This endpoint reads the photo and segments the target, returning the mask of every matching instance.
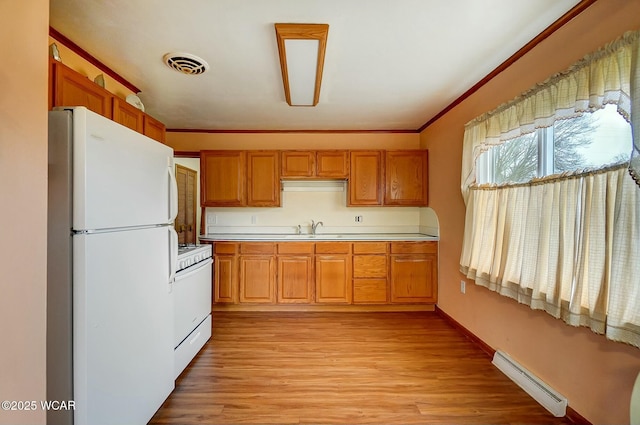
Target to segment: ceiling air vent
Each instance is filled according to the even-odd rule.
[[[208,63],[203,59],[191,54],[179,52],[181,53],[168,53],[164,55],[163,59],[165,63],[168,66],[179,72],[189,75],[195,75],[204,73],[209,67]]]

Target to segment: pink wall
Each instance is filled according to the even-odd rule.
[[[0,77],[0,172],[1,198],[0,221],[2,228],[0,239],[0,266],[3,276],[0,280],[0,334],[2,339],[0,351],[0,400],[45,400],[46,272],[47,168],[47,86],[48,82],[47,51],[48,14],[49,4],[47,0],[0,1]],[[0,411],[0,424],[32,424],[45,422],[45,411],[39,410],[26,412]]]
[[[569,406],[593,423],[628,423],[630,394],[634,380],[640,369],[640,350],[624,344],[611,342],[587,329],[571,327],[545,313],[535,311],[514,301],[469,283],[466,294],[460,294],[460,279],[467,279],[458,271],[463,232],[465,208],[460,193],[460,169],[464,123],[514,97],[554,73],[564,69],[587,54],[617,37],[627,30],[640,29],[640,0],[600,0],[474,94],[421,133],[421,145],[429,149],[430,163],[430,204],[440,219],[440,256],[439,307],[493,348],[505,351],[569,399]]]

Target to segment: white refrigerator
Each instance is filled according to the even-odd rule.
[[[47,400],[72,401],[70,409],[47,412],[47,424],[101,425],[106,424],[146,424],[174,388],[173,304],[171,290],[177,262],[177,237],[172,225],[177,212],[177,196],[172,149],[82,107],[75,107],[49,112],[49,184],[47,348]]]

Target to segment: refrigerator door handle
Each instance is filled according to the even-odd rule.
[[[168,172],[169,174],[169,190],[170,188],[169,197],[169,223],[172,224],[175,220],[177,216],[178,212],[178,191],[177,182],[175,176],[174,167],[170,158],[169,160]]]
[[[169,276],[169,282],[170,288],[174,281],[177,270],[178,252],[178,235],[172,225],[168,227],[170,238],[170,253]]]

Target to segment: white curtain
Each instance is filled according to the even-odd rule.
[[[594,332],[606,334],[610,339],[626,342],[640,347],[640,192],[628,174],[626,164],[596,172],[549,178],[535,183],[504,187],[490,186],[471,186],[467,207],[463,251],[461,257],[461,271],[478,284],[537,309],[541,309],[571,325],[590,327]]]
[[[461,188],[467,206],[463,247],[460,262],[461,271],[479,284],[557,317],[574,326],[587,326],[613,340],[621,341],[640,347],[640,189],[634,182],[634,164],[640,163],[640,113],[632,114],[632,108],[640,112],[640,30],[627,34],[510,102],[468,123],[465,128]],[[479,155],[491,147],[543,127],[551,126],[558,119],[573,117],[598,109],[609,103],[617,104],[618,110],[631,124],[635,149],[629,164],[587,173],[556,175],[525,184],[498,186],[475,185],[475,163]]]
[[[531,133],[538,128],[549,127],[558,119],[576,117],[585,112],[591,112],[601,108],[607,104],[617,104],[619,113],[632,124],[635,150],[630,163],[637,165],[640,161],[640,114],[636,113],[632,120],[632,99],[636,111],[640,111],[640,95],[635,95],[640,89],[640,31],[632,31],[602,49],[587,56],[564,72],[557,74],[511,101],[467,123],[465,127],[461,179],[461,190],[466,203],[469,186],[475,182],[475,166],[477,158],[488,149],[524,134]]]

